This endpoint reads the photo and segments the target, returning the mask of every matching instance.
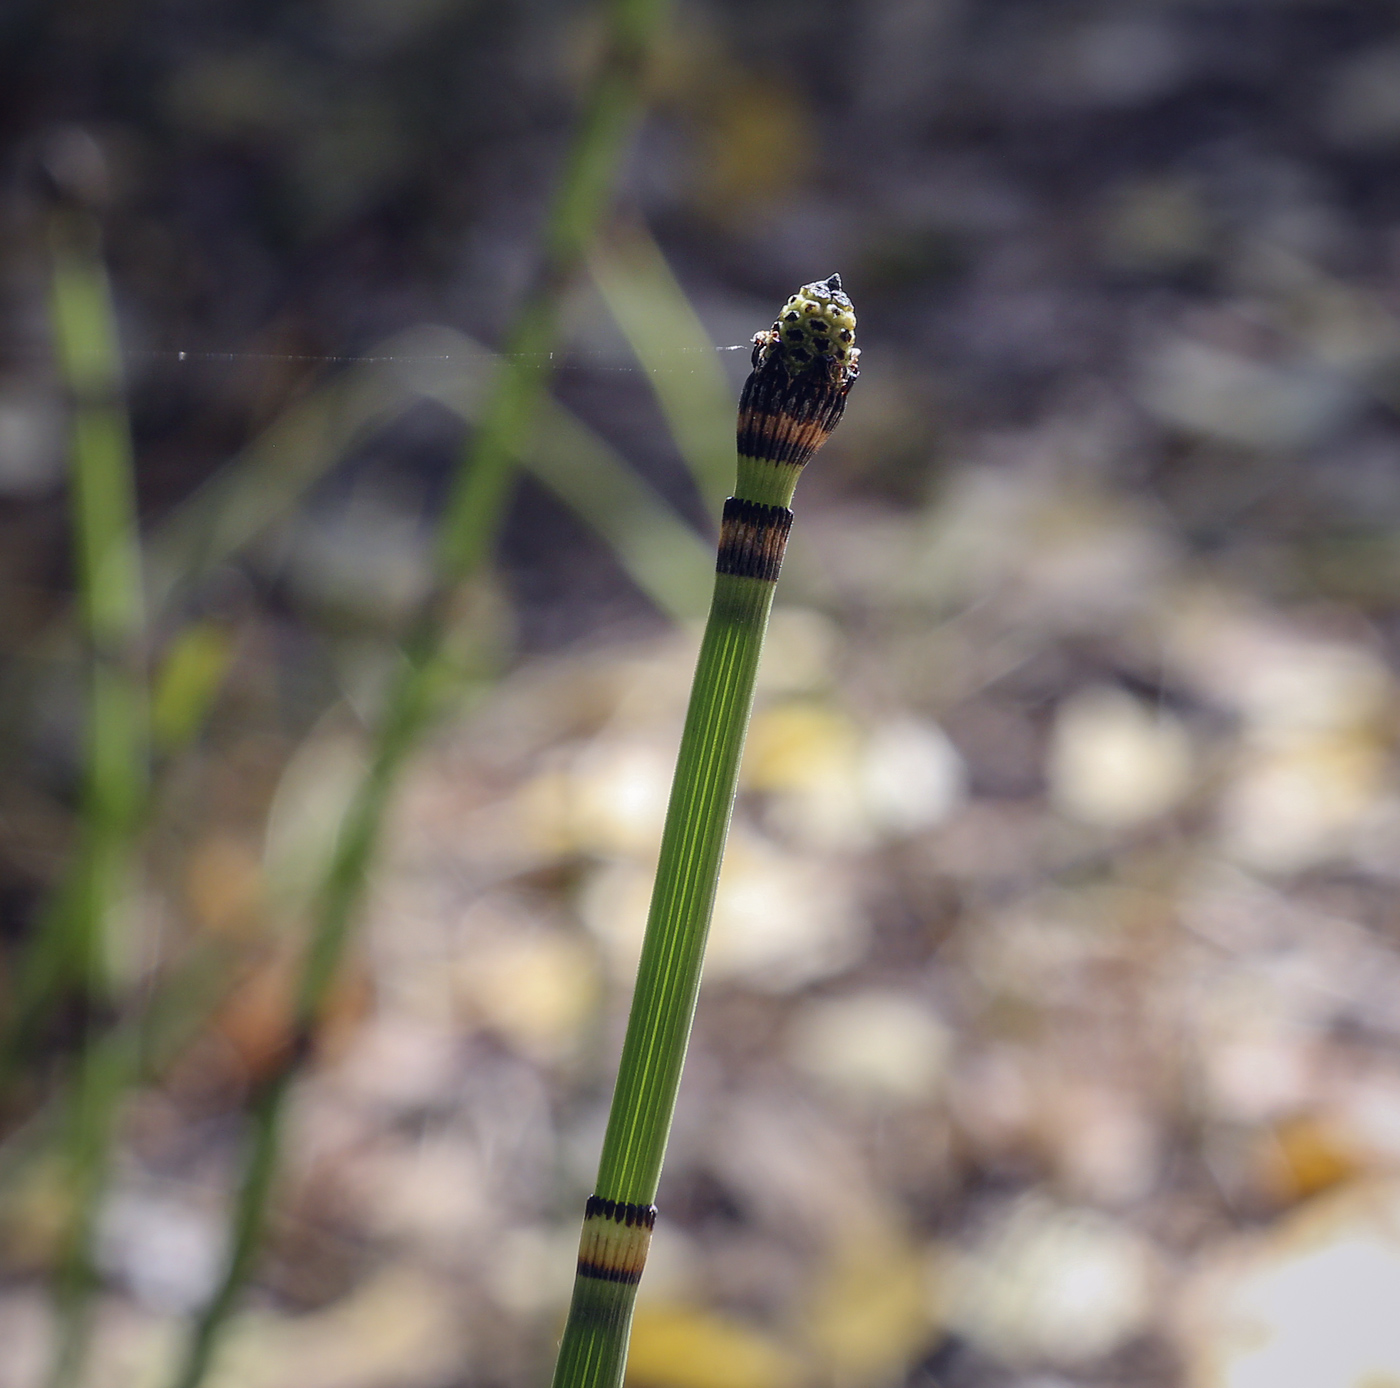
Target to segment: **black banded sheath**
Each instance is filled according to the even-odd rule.
[[[837,276],[805,286],[790,298],[771,328],[753,339],[752,367],[739,407],[737,493],[724,505],[712,605],[701,646],[663,834],[654,892],[596,1186],[587,1204],[573,1296],[554,1377],[554,1388],[618,1388],[624,1373],[633,1307],[656,1217],[655,1198],[695,1008],[706,941],[752,702],[756,670],[793,515],[789,508],[800,471],[837,425],[858,369],[854,313]]]
[[[793,518],[792,512],[785,507],[763,504],[732,497],[725,503],[716,568],[716,573],[776,584]]]
[[[622,1204],[594,1195],[587,1202],[578,1262],[578,1275],[594,1280],[635,1285],[641,1278],[657,1213],[654,1205]]]

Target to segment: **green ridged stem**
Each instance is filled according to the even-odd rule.
[[[752,703],[757,667],[776,585],[757,579],[717,574],[712,605],[701,646],[664,829],[656,882],[614,1099],[599,1168],[597,1195],[624,1203],[650,1205],[655,1197],[695,1008],[704,953]]]
[[[776,587],[771,581],[717,574],[711,608],[701,646],[666,819],[654,893],[596,1188],[599,1196],[626,1204],[651,1205],[656,1195],[696,1005],[705,948],[753,699],[755,677]],[[578,1276],[554,1376],[554,1388],[601,1388],[622,1383],[637,1285]]]
[[[847,391],[858,373],[854,313],[837,277],[807,285],[789,299],[772,330],[755,335],[752,372],[740,403],[737,493],[726,506],[711,607],[700,649],[663,832],[655,883],[594,1195],[589,1201],[574,1288],[552,1388],[619,1388],[624,1377],[633,1310],[647,1244],[606,1221],[614,1206],[625,1207],[626,1228],[654,1225],[656,1196],[695,1012],[703,961],[754,696],[755,680],[791,515],[789,507],[802,468],[840,418]]]
[[[554,1376],[554,1388],[579,1388],[583,1385],[617,1385],[622,1383],[626,1366],[633,1312],[638,1288],[636,1284],[602,1281],[582,1276],[577,1276]]]
[[[740,456],[738,463],[738,479],[735,494],[744,499],[767,505],[790,508],[802,469],[801,465],[776,465],[764,460]]]

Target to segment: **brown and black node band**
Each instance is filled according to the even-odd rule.
[[[834,381],[826,370],[810,370],[793,379],[776,357],[750,374],[743,389],[738,416],[737,441],[739,456],[782,465],[804,466],[840,421],[855,372],[838,368]]]
[[[619,1283],[635,1284],[641,1280],[657,1212],[655,1205],[628,1204],[593,1195],[587,1201],[577,1269],[578,1276]]]
[[[792,511],[784,507],[763,504],[732,497],[725,502],[716,567],[717,573],[774,582],[778,577],[793,517]]]

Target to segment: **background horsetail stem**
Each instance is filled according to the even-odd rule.
[[[50,312],[57,365],[69,393],[71,411],[69,506],[76,584],[87,667],[83,788],[74,856],[28,947],[4,1039],[4,1078],[63,1004],[76,1002],[81,1021],[80,1049],[63,1106],[62,1147],[67,1200],[55,1279],[57,1318],[48,1380],[57,1386],[77,1380],[90,1336],[93,1292],[92,1232],[105,1183],[117,1110],[134,1070],[133,1034],[116,1017],[122,1001],[111,964],[116,919],[130,889],[136,833],[147,797],[148,722],[143,660],[144,613],[130,433],[123,404],[118,333],[102,252],[97,206],[104,200],[106,172],[98,146],[81,130],[66,130],[49,139],[38,170],[49,201]]]
[[[51,265],[51,320],[58,366],[68,389],[72,411],[70,510],[75,573],[87,667],[84,779],[76,849],[62,885],[40,921],[21,970],[17,1000],[7,1026],[5,1072],[44,1029],[47,1017],[65,1001],[76,1001],[82,1021],[80,1048],[64,1107],[61,1154],[66,1170],[68,1200],[55,1281],[58,1314],[49,1382],[68,1385],[80,1374],[89,1334],[93,1290],[92,1233],[107,1174],[113,1125],[136,1064],[133,1036],[116,1016],[123,1002],[111,965],[114,925],[129,892],[136,835],[147,797],[149,738],[142,646],[144,622],[131,441],[122,395],[119,343],[95,208],[102,200],[106,176],[99,149],[87,135],[73,129],[50,139],[40,169],[49,199],[47,226]]]
[[[595,1192],[587,1201],[573,1298],[558,1357],[553,1388],[614,1388],[623,1380],[633,1306],[656,1216],[654,1203],[694,1013],[704,952],[752,702],[756,671],[791,520],[790,503],[801,469],[839,421],[851,383],[858,373],[854,313],[837,277],[807,285],[789,300],[771,329],[754,338],[753,367],[739,404],[737,493],[725,504],[713,600],[699,655],[664,830],[652,901]]]
[[[69,506],[75,581],[87,669],[84,775],[77,850],[61,887],[44,914],[22,964],[5,1029],[4,1078],[12,1078],[16,1051],[23,1051],[61,993],[69,989],[91,999],[104,999],[108,985],[103,926],[107,905],[115,893],[146,792],[148,740],[140,652],[144,623],[130,436],[121,394],[120,352],[109,287],[102,259],[99,221],[90,204],[100,199],[104,173],[98,148],[80,131],[67,131],[52,140],[39,169],[49,198],[50,314],[57,363],[71,406]]]
[[[338,968],[362,898],[368,867],[378,846],[385,810],[403,762],[435,707],[448,670],[445,650],[452,623],[452,589],[484,568],[509,496],[509,486],[547,384],[546,360],[556,337],[559,303],[584,256],[608,204],[612,182],[641,106],[641,85],[647,59],[669,7],[667,0],[613,0],[606,6],[606,42],[557,189],[547,225],[541,271],[509,337],[493,395],[465,453],[439,532],[436,589],[410,638],[375,732],[369,768],[355,793],[319,894],[296,998],[291,1041],[282,1065],[254,1098],[224,1272],[210,1300],[200,1312],[174,1381],[175,1388],[198,1388],[257,1253],[276,1171],[281,1117],[292,1078],[309,1051],[312,1032]]]

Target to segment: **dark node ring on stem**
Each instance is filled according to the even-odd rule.
[[[628,1227],[643,1226],[649,1230],[654,1228],[658,1208],[654,1205],[629,1204],[608,1199],[596,1195],[590,1195],[586,1203],[585,1220],[598,1218],[610,1220]]]
[[[641,1278],[657,1213],[655,1206],[616,1202],[593,1194],[588,1199],[580,1244],[577,1272],[579,1276],[599,1281],[634,1284]]]
[[[784,507],[763,504],[732,497],[725,502],[716,567],[717,573],[775,582],[778,577],[793,517],[792,511]]]
[[[825,441],[842,417],[848,392],[859,371],[829,361],[797,376],[790,374],[776,355],[760,363],[750,374],[744,386],[738,417],[737,442],[739,456],[780,465],[803,466]]]

